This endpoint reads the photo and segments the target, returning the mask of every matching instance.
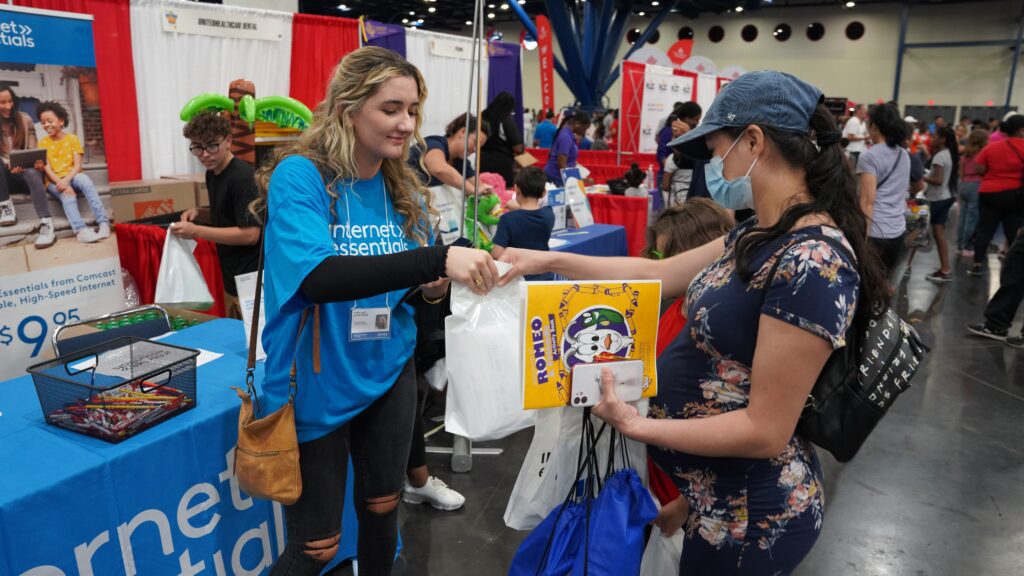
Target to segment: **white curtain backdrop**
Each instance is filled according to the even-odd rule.
[[[147,179],[202,171],[202,167],[188,151],[188,143],[182,136],[183,123],[179,118],[180,109],[194,96],[209,92],[226,94],[231,81],[243,78],[255,82],[256,96],[289,95],[292,30],[290,13],[168,0],[131,0],[131,30],[140,126],[142,177]],[[282,37],[276,41],[231,38],[170,32],[161,29],[164,12],[175,9],[208,10],[212,18],[233,14],[285,20]]]
[[[457,44],[463,47],[464,54],[472,54],[473,43],[471,38],[462,37],[419,30],[409,29],[406,33],[406,56],[409,61],[418,67],[426,80],[428,93],[423,120],[422,132],[424,136],[444,134],[445,127],[457,116],[466,113],[467,99],[472,91],[472,113],[476,114],[477,87],[474,83],[471,87],[470,78],[472,61],[466,58],[448,57],[431,53],[430,39],[438,39]],[[484,107],[486,106],[488,70],[487,49],[485,45],[482,50],[482,72]]]

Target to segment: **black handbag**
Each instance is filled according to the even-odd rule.
[[[900,318],[892,308],[887,308],[880,318],[871,320],[864,326],[853,325],[847,330],[845,346],[833,352],[823,368],[808,398],[796,428],[797,433],[818,446],[827,450],[841,463],[851,460],[898,396],[909,388],[912,380],[929,348],[923,344],[915,329]],[[823,240],[855,261],[849,250],[839,240],[818,234],[801,238]],[[778,255],[769,274],[765,290],[771,286],[787,246]]]

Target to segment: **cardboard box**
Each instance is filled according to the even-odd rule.
[[[528,152],[523,152],[525,153],[515,156],[514,159],[518,165],[523,168],[534,165],[538,163],[538,159]]]
[[[192,182],[195,188],[196,207],[206,207],[210,206],[209,195],[206,184],[205,173],[196,173],[194,174],[178,175],[166,176],[162,176],[161,179]]]
[[[115,222],[126,222],[184,211],[196,206],[195,183],[188,181],[161,179],[118,182],[110,183],[111,204]]]

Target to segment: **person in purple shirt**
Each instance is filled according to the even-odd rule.
[[[577,112],[573,114],[566,114],[560,126],[551,149],[544,171],[549,181],[559,186],[563,185],[561,174],[562,169],[575,167],[577,162],[579,143],[582,139],[590,123],[590,117],[584,112]]]

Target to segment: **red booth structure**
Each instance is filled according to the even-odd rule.
[[[120,223],[115,226],[121,264],[134,278],[138,287],[140,296],[140,304],[150,304],[154,302],[155,291],[167,230],[162,227],[153,225]],[[220,264],[215,244],[207,240],[197,239],[197,245],[194,254],[214,300],[213,308],[200,312],[220,317],[225,316],[224,287]]]

